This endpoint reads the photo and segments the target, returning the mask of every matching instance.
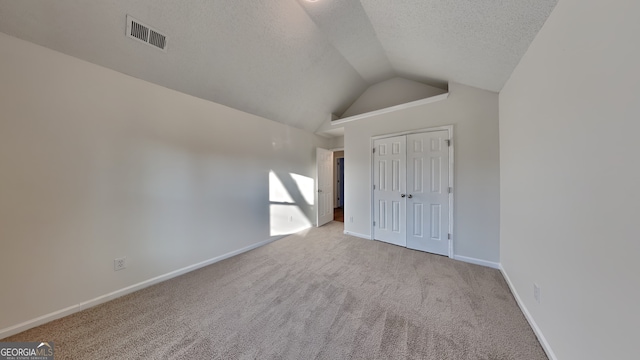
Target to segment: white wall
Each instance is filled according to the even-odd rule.
[[[332,139],[332,148],[335,149],[340,148],[344,148],[344,136],[338,136],[333,138]]]
[[[455,173],[454,191],[455,195],[454,254],[492,262],[499,262],[499,168],[498,123],[498,94],[458,84],[452,83],[449,88],[450,97],[446,100],[414,107],[351,122],[345,123],[345,231],[366,236],[371,236],[371,136],[445,125],[454,125]]]
[[[297,216],[295,222],[302,226],[315,217],[313,205],[305,203],[305,198],[313,198],[315,171],[315,146],[330,147],[329,140],[262,118],[160,87],[0,33],[0,285],[0,333],[6,328],[178,269],[270,239],[283,231],[272,226],[277,220],[270,211],[269,172],[273,171],[299,206],[279,205]],[[128,269],[113,272],[113,259],[127,256]]]
[[[633,0],[606,2],[594,0],[561,0],[500,94],[501,216],[501,260],[504,270],[529,313],[558,359],[637,359],[640,316],[640,234],[640,140],[640,48],[638,44],[640,2]],[[541,287],[541,303],[534,302],[532,290],[534,281]]]
[[[372,85],[342,114],[341,118],[352,116],[414,101],[442,94],[447,91],[414,81],[398,77],[391,79]]]

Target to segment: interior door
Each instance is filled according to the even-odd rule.
[[[406,247],[442,255],[448,255],[449,251],[449,151],[447,142],[448,136],[448,131],[437,131],[424,133],[407,135],[407,228]]]
[[[327,149],[317,148],[316,151],[317,163],[317,182],[316,200],[317,208],[317,227],[321,226],[333,220],[333,153]]]
[[[374,239],[406,247],[406,202],[403,196],[406,183],[406,136],[401,136],[374,140],[374,223]]]

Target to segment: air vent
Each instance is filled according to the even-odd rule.
[[[153,45],[161,49],[164,49],[166,44],[166,36],[163,35],[153,30],[150,30],[149,44]]]
[[[127,37],[137,40],[166,52],[167,39],[165,35],[159,32],[151,27],[132,17],[127,14]]]

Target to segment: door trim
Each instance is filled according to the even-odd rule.
[[[448,138],[452,144],[449,147],[449,186],[452,190],[449,194],[449,234],[451,234],[451,239],[449,239],[448,254],[448,258],[454,258],[454,247],[455,235],[453,231],[454,227],[454,196],[455,192],[454,181],[454,149],[455,145],[454,136],[454,125],[446,125],[444,126],[432,127],[374,136],[370,138],[370,149],[374,149],[374,141],[380,139],[398,136],[446,130],[448,133]],[[374,160],[373,151],[370,151],[370,194],[371,200],[370,204],[371,232],[371,240],[375,240],[375,228],[373,225],[373,219],[375,219],[374,206],[374,192],[373,188],[374,180]]]

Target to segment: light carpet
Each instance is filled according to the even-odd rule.
[[[499,271],[393,245],[343,235],[343,224],[334,222],[323,227],[310,229],[259,248],[8,338],[2,341],[51,341],[55,343],[56,359],[380,359],[546,359],[544,352],[515,301]]]

